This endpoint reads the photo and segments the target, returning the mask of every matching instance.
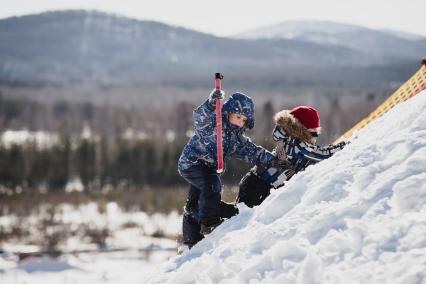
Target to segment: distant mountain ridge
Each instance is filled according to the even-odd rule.
[[[151,21],[143,21],[92,11],[58,11],[0,20],[0,81],[7,84],[19,82],[41,84],[75,85],[83,83],[113,85],[139,85],[190,84],[198,78],[209,75],[218,70],[239,75],[243,78],[256,73],[269,79],[270,74],[282,74],[288,74],[294,69],[301,73],[315,62],[316,68],[338,68],[348,66],[352,68],[365,68],[369,66],[380,66],[388,64],[413,62],[419,59],[419,50],[426,50],[426,40],[408,44],[406,40],[393,36],[378,35],[385,42],[378,47],[369,45],[370,42],[376,43],[376,32],[369,32],[366,36],[357,38],[353,43],[344,45],[335,43],[332,36],[328,37],[327,41],[315,40],[318,31],[293,38],[250,39],[224,38],[182,28]],[[348,36],[345,26],[341,26],[342,31],[335,40],[342,41]],[[355,36],[353,31],[363,29],[349,28],[349,35]],[[365,42],[365,48],[362,48],[361,38],[372,39]],[[389,50],[382,54],[383,46],[387,46]]]
[[[303,20],[301,21],[288,21],[273,25],[258,28],[234,35],[233,37],[242,38],[291,38],[291,34],[300,36],[306,33],[314,33],[335,34],[349,32],[374,32],[387,34],[404,39],[417,40],[425,39],[426,37],[418,34],[410,33],[389,29],[382,29],[378,30],[352,24],[338,23],[337,22],[313,20]]]
[[[385,55],[389,57],[409,57],[414,55],[421,56],[426,56],[426,37],[418,35],[395,31],[387,30],[375,30],[354,25],[323,21],[290,21],[275,25],[269,26],[242,33],[234,36],[237,38],[246,39],[291,39],[321,44],[327,44],[345,47],[370,54]]]

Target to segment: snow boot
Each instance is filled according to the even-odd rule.
[[[190,249],[201,240],[205,237],[200,233],[201,228],[199,223],[196,217],[194,212],[185,211],[183,215],[182,229],[183,237],[183,244],[189,247],[187,248]]]

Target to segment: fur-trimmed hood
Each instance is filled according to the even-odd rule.
[[[315,144],[316,137],[312,135],[310,131],[290,113],[290,110],[283,110],[275,114],[274,119],[275,123],[279,126],[289,135],[299,139],[304,142]],[[318,128],[317,127],[316,131],[318,135],[322,129]]]

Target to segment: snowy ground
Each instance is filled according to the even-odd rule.
[[[144,278],[140,283],[384,283],[426,283],[426,90],[415,97],[391,110],[386,115],[359,132],[351,144],[332,158],[309,168],[296,176],[284,187],[276,191],[259,207],[252,209],[240,206],[241,214],[227,221],[189,252],[166,263]]]
[[[147,259],[145,254],[129,250],[125,252],[110,253],[84,254],[63,256],[58,259],[45,258],[32,258],[18,263],[14,261],[0,258],[0,283],[4,284],[25,283],[37,284],[64,283],[85,283],[89,284],[96,283],[141,283],[140,280],[142,278],[159,263],[161,263],[177,253],[175,251],[155,252]]]
[[[180,218],[177,214],[149,216],[143,212],[129,213],[122,212],[115,203],[108,204],[103,214],[91,203],[76,210],[65,205],[54,219],[70,228],[76,227],[77,234],[59,246],[65,254],[58,258],[30,258],[19,262],[14,251],[39,251],[39,246],[23,246],[13,242],[0,244],[0,265],[0,283],[79,283],[328,283],[426,283],[426,91],[407,102],[397,107],[359,133],[357,138],[342,152],[296,176],[284,187],[276,191],[259,207],[252,209],[240,206],[241,214],[227,221],[188,253],[175,258],[176,241],[172,239],[153,238],[152,234],[161,230],[165,235],[176,235],[180,230]],[[81,225],[97,228],[107,227],[112,234],[106,240],[107,248],[120,250],[115,252],[70,253],[82,249],[96,249],[96,245],[81,237],[77,227]],[[0,225],[6,228],[16,220],[31,228],[37,223],[37,217],[20,219],[15,216],[0,217]],[[145,251],[150,247],[159,250]]]
[[[45,220],[42,211],[37,215],[24,218],[13,216],[0,216],[0,226],[4,231],[16,222],[22,222],[21,226],[33,228],[28,236],[23,239],[0,243],[0,271],[0,284],[35,283],[91,283],[140,283],[140,279],[157,265],[166,261],[171,257],[176,255],[177,247],[176,237],[180,233],[181,225],[181,217],[177,213],[149,215],[143,212],[123,212],[114,202],[107,204],[105,212],[101,212],[95,203],[91,203],[75,208],[69,205],[59,205],[54,216],[54,225],[46,229],[54,232],[58,230],[70,230],[67,235],[58,247],[63,253],[59,258],[39,257],[32,257],[19,261],[18,252],[36,253],[44,250],[40,245],[29,245],[33,243],[44,243],[40,238],[40,220]],[[105,241],[105,248],[102,249],[83,233],[97,228],[99,232],[106,227],[108,231],[108,236]]]

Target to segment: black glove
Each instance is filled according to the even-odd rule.
[[[225,92],[221,90],[216,90],[216,89],[212,91],[209,96],[209,102],[214,105],[215,104],[217,99],[224,99],[225,95]]]
[[[341,142],[340,142],[336,145],[338,146],[342,149],[351,142],[347,141],[343,141]]]

